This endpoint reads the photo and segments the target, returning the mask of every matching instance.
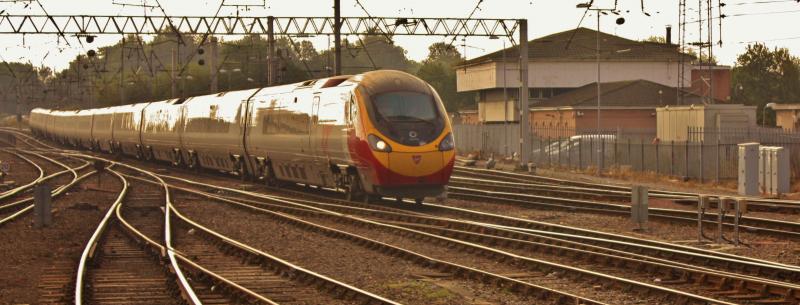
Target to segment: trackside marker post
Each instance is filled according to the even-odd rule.
[[[703,230],[703,219],[705,212],[709,205],[710,200],[710,196],[701,194],[698,199],[697,210],[698,208],[697,225],[697,235],[698,243],[702,243],[704,241]]]
[[[34,187],[34,224],[35,228],[41,228],[49,226],[52,222],[51,199],[51,185],[44,183],[38,184]]]
[[[639,225],[635,230],[640,231],[644,230],[648,219],[648,188],[643,186],[633,186],[631,192],[631,220]]]

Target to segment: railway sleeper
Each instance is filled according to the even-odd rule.
[[[654,264],[649,264],[642,261],[637,261],[626,258],[616,258],[606,255],[601,256],[597,253],[587,253],[585,249],[581,251],[572,251],[571,257],[578,260],[584,260],[588,262],[601,262],[604,264],[619,267],[630,266],[629,269],[638,270],[642,270],[650,274],[659,274],[668,279],[659,282],[666,285],[674,285],[692,283],[700,285],[712,285],[716,282],[722,285],[721,287],[714,287],[713,291],[727,289],[726,282],[722,277],[714,276],[715,281],[709,281],[709,275],[703,272],[695,273],[696,277],[693,279],[691,275],[685,271],[678,273],[667,266],[661,266]],[[432,232],[444,236],[461,236],[467,233],[448,229],[443,229],[431,227],[424,227],[417,225],[407,225],[413,227],[421,227],[421,230]],[[534,242],[516,241],[489,235],[485,236],[475,233],[469,233],[469,240],[473,240],[490,239],[503,239],[509,242],[519,245],[525,244],[532,245],[523,248],[532,249]],[[773,291],[772,294],[781,295]],[[452,232],[458,232],[457,234]]]
[[[312,214],[317,216],[330,217],[338,221],[344,221],[359,226],[364,226],[369,225],[370,228],[388,229],[383,225],[379,225],[375,223],[359,219],[350,218],[350,217],[344,219],[336,216],[318,212],[311,212],[305,209],[281,207],[271,205],[281,210],[294,212],[304,214]],[[401,230],[399,235],[404,236],[412,235],[417,239],[426,236],[432,236],[416,231],[407,230]],[[525,261],[528,268],[533,267],[535,271],[537,266],[539,270],[550,268],[545,264],[543,265],[539,262],[529,260],[531,259],[526,259]],[[457,245],[463,247],[470,246],[462,242],[457,242],[441,238],[437,238],[442,242],[446,243],[450,247]],[[481,247],[476,247],[488,252],[488,249],[484,249]],[[253,207],[254,209],[263,210],[263,209]],[[273,216],[277,216],[274,213]],[[490,252],[496,252],[495,250]]]
[[[437,267],[440,272],[451,274],[461,277],[467,277],[472,272],[484,273],[488,276],[498,278],[498,281],[509,283],[516,283],[520,285],[528,286],[528,289],[533,291],[540,290],[544,290],[553,291],[546,288],[500,276],[486,273],[486,272],[429,258],[409,251],[375,241],[369,239],[369,243],[375,244],[376,243],[381,244],[380,248],[385,248],[387,253],[397,253],[406,252],[412,256],[417,256],[428,262],[432,267]],[[318,228],[319,232],[325,235],[342,239],[342,236],[350,236],[362,239],[366,238],[355,236],[349,233],[313,224],[290,216],[277,213],[270,211],[259,209],[261,211],[267,212],[274,218],[281,218],[285,219],[291,224],[301,227],[314,227]],[[571,299],[573,303],[579,303],[582,299],[569,295],[567,298]],[[590,301],[584,300],[589,303],[594,303]],[[564,295],[562,292],[560,295]]]
[[[358,224],[359,222],[365,225],[368,224],[359,220],[348,217],[349,218],[342,219],[332,215],[302,210],[303,211],[295,210],[302,214],[314,214],[318,216],[333,218],[336,220],[347,222],[359,226],[364,226]],[[523,265],[527,268],[540,271],[548,274],[551,270],[551,267],[530,261],[525,261]],[[466,248],[477,248],[467,244],[449,241],[448,240],[439,238],[439,240],[446,243],[451,249],[454,245],[457,249]],[[414,233],[409,237],[414,237],[419,240],[425,240],[431,235],[422,235],[409,231],[405,231],[399,235],[408,235]],[[386,228],[373,224],[372,223],[371,228],[386,229]],[[486,249],[480,248],[479,252],[482,253],[487,251],[492,252],[496,251],[490,251]],[[624,285],[630,285],[628,282]]]

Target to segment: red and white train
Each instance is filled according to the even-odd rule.
[[[283,181],[346,189],[351,200],[359,196],[367,200],[379,196],[415,199],[418,203],[425,197],[439,196],[445,193],[455,160],[455,147],[450,123],[440,97],[430,85],[415,76],[399,71],[382,70],[349,76],[338,76],[279,86],[226,92],[187,98],[103,108],[72,111],[51,110],[38,108],[31,111],[30,126],[34,133],[68,145],[109,153],[132,156],[140,159],[170,162],[174,165],[231,172],[241,176],[257,178],[273,183]]]

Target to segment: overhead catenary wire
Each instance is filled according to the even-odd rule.
[[[471,19],[474,14],[479,10],[480,10],[480,6],[483,2],[485,0],[478,0],[475,6],[470,13],[466,19]],[[448,43],[448,48],[452,46],[457,39],[458,35],[459,35],[462,28],[459,28],[459,31],[455,32],[453,37],[449,44]]]
[[[594,0],[591,0],[588,4],[588,5],[578,23],[578,24],[575,29],[572,33],[570,37],[565,46],[565,50],[569,48],[576,34],[578,29],[580,28],[582,23],[587,15],[588,15],[589,9],[594,2]]]
[[[360,1],[361,0],[356,0],[356,5],[360,7],[362,11],[366,14],[369,19],[375,23],[377,23],[376,19],[372,16],[369,12]],[[381,30],[380,26],[375,28],[387,38],[389,42],[393,42],[392,36],[382,30]]]

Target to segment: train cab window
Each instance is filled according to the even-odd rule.
[[[349,78],[347,77],[341,77],[337,78],[331,78],[326,81],[320,88],[326,88],[333,87],[337,86]]]
[[[371,120],[383,134],[402,144],[412,146],[419,146],[427,144],[436,139],[444,127],[444,119],[437,106],[434,96],[426,93],[407,91],[394,91],[375,95],[371,97],[372,102],[368,108]]]
[[[354,125],[357,120],[358,116],[358,105],[353,97],[351,97],[348,103],[348,123],[352,125],[353,123]]]

